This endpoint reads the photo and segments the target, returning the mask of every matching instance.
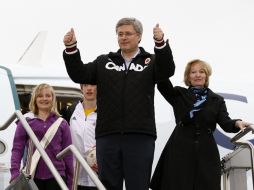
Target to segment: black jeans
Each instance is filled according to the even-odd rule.
[[[97,187],[81,186],[79,184],[77,190],[98,190]]]
[[[111,134],[113,135],[104,136],[96,139],[96,144],[97,158],[99,173],[99,177],[106,189],[111,190],[123,190],[123,181],[125,181],[126,190],[148,190],[149,188],[152,165],[154,156],[155,140],[153,136],[141,134]]]
[[[61,189],[57,182],[54,178],[46,179],[42,179],[34,178],[34,182],[35,182],[39,190],[61,190]],[[62,177],[65,183],[66,183],[66,178],[64,177]]]

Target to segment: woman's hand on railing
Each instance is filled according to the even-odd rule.
[[[237,121],[236,121],[235,125],[238,129],[239,127],[242,132],[246,127],[247,127],[251,125],[254,125],[252,124],[251,123],[239,120]]]

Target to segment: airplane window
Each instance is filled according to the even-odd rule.
[[[1,140],[0,143],[0,154],[3,154],[6,150],[6,146],[5,145]]]

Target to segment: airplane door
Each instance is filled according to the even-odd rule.
[[[2,66],[0,66],[0,126],[4,126],[3,125],[11,115],[12,114],[13,114],[15,110],[20,109],[20,106],[18,97],[15,84],[12,75],[11,71],[7,68]],[[11,151],[16,124],[12,123],[7,129],[0,131],[0,189],[4,189],[8,184],[10,179],[10,163]]]

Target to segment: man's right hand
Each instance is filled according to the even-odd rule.
[[[75,33],[73,28],[71,28],[71,30],[66,33],[63,40],[65,46],[71,45],[75,43],[76,43],[76,38]]]

